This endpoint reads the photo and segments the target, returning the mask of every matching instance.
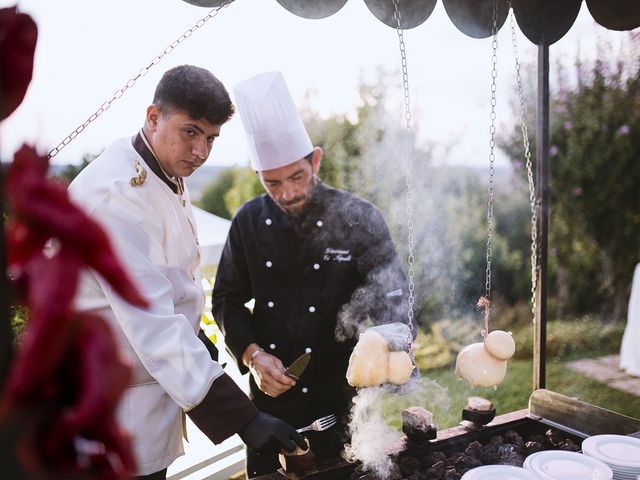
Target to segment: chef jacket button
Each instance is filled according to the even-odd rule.
[[[316,224],[318,227],[322,227],[323,226],[323,222],[320,220],[319,219],[316,223]]]
[[[273,301],[269,301],[267,304],[267,305],[269,308],[273,308],[274,307],[274,303]]]
[[[271,343],[269,346],[270,349],[273,350],[277,347],[276,346],[274,343]]]
[[[271,265],[273,265],[271,261],[268,261],[264,264],[269,268],[273,266]]]
[[[302,393],[306,393],[308,392],[308,388],[306,387],[304,387],[301,389]]]
[[[266,226],[267,225],[271,225],[272,224],[272,220],[269,218],[268,217],[265,221]]]
[[[305,353],[311,353],[312,351],[313,350],[309,347],[306,347],[305,349]]]
[[[314,313],[316,310],[317,309],[313,306],[311,306],[308,308],[309,312]]]
[[[320,269],[320,265],[317,263],[316,262],[313,266],[313,267],[315,270],[319,270]]]

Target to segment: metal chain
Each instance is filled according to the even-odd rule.
[[[407,64],[406,48],[404,40],[404,32],[401,21],[401,16],[399,8],[399,0],[393,0],[394,8],[394,17],[396,21],[396,29],[398,37],[401,59],[404,96],[404,114],[406,131],[405,140],[405,151],[407,171],[406,174],[406,203],[408,238],[408,254],[407,258],[408,266],[409,295],[408,300],[408,317],[410,330],[413,331],[413,326],[415,298],[414,239],[413,207],[412,192],[412,169],[411,154],[412,122],[409,89],[409,80]]]
[[[161,53],[152,59],[149,64],[139,70],[137,74],[129,79],[122,87],[115,92],[109,100],[103,102],[101,106],[54,148],[48,154],[49,159],[53,158],[88,126],[110,107],[112,103],[122,97],[127,90],[129,89],[154,66],[158,64],[166,55],[170,53],[202,26],[209,20],[217,15],[219,11],[234,0],[224,0],[219,6],[209,11],[209,13],[198,21],[164,49]]]
[[[524,95],[524,90],[521,77],[515,23],[515,17],[513,12],[511,0],[508,0],[508,7],[510,10],[510,22],[514,54],[517,83],[520,105],[520,117],[524,148],[524,152],[526,163],[530,207],[531,211],[531,311],[534,318],[536,314],[536,297],[537,281],[539,274],[539,267],[537,241],[537,219],[538,205],[536,200],[534,180],[532,170],[532,163],[529,138],[526,120],[526,105]]]
[[[489,155],[490,169],[488,191],[487,214],[487,241],[486,264],[485,298],[489,302],[491,293],[491,268],[492,246],[493,220],[493,206],[495,170],[494,166],[495,158],[495,142],[496,98],[497,60],[497,50],[498,46],[497,35],[497,0],[494,0],[493,9],[492,42],[491,101],[490,126],[490,151]],[[485,313],[485,324],[488,324],[488,318],[491,307],[487,301]]]

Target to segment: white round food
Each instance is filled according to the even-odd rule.
[[[350,357],[346,375],[348,383],[352,386],[360,388],[365,387],[369,387],[383,384],[387,382],[389,366],[389,355],[388,344],[386,339],[376,332],[368,330],[361,334],[357,343]]]
[[[413,363],[408,353],[404,351],[389,352],[389,358],[388,383],[399,385],[406,383],[410,378],[414,368]]]
[[[510,332],[506,332],[501,330],[495,330],[488,334],[484,340],[484,344],[487,351],[492,355],[501,360],[509,360],[515,352],[515,342]]]
[[[497,385],[502,382],[506,374],[507,364],[506,360],[501,360],[488,353],[483,343],[474,343],[464,348],[458,355],[456,361],[456,376],[467,381],[472,385],[476,386],[489,387]]]

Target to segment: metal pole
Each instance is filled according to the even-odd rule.
[[[536,301],[536,309],[534,321],[533,382],[533,391],[546,387],[546,334],[547,312],[547,294],[548,288],[547,273],[549,203],[549,96],[549,47],[543,39],[538,46],[538,82],[536,132],[536,202],[538,210],[538,223],[537,227],[538,237],[538,265],[535,297]]]

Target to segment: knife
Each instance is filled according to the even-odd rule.
[[[311,353],[305,353],[300,356],[285,370],[284,374],[293,380],[297,381],[306,368],[309,362],[311,357]]]

